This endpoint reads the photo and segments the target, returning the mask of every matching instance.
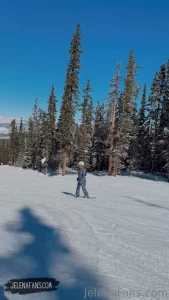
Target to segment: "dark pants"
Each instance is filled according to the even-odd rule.
[[[88,192],[87,192],[85,184],[83,182],[82,184],[78,183],[77,186],[76,192],[76,196],[79,197],[80,195],[80,188],[81,186],[85,197],[89,197]]]

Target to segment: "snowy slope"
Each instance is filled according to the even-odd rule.
[[[74,193],[76,185],[76,175],[46,177],[33,171],[5,166],[0,166],[0,200],[1,204],[0,217],[0,300],[11,299],[34,300],[80,300],[85,298],[85,289],[101,290],[105,295],[89,297],[85,299],[101,299],[105,300],[124,299],[168,299],[164,297],[157,297],[151,296],[160,293],[161,288],[169,293],[169,183],[148,181],[141,179],[126,177],[111,178],[106,176],[100,176],[88,175],[87,180],[88,190],[91,196],[96,196],[95,200],[80,198],[76,199],[65,193]],[[56,292],[36,294],[22,296],[7,294],[3,295],[3,285],[7,280],[31,277],[45,277],[55,277],[60,283]],[[128,294],[135,293],[133,297]]]

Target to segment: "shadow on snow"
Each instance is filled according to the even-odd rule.
[[[0,300],[8,300],[8,296],[6,292],[4,296],[3,286],[8,280],[12,279],[40,277],[54,277],[55,279],[60,281],[57,291],[53,291],[49,293],[43,293],[43,295],[39,293],[30,295],[33,299],[39,300],[43,297],[43,299],[58,300],[70,300],[68,299],[79,300],[84,299],[84,292],[85,288],[90,289],[103,289],[102,283],[98,281],[92,271],[83,266],[82,265],[83,258],[79,259],[78,254],[73,253],[66,244],[58,229],[55,229],[44,223],[28,206],[20,210],[21,219],[18,227],[18,223],[9,224],[4,228],[8,233],[13,234],[17,241],[17,235],[20,234],[24,237],[24,233],[30,235],[31,241],[28,237],[26,244],[25,241],[18,251],[9,256],[0,258],[1,273],[3,277],[3,283],[1,279],[0,294]],[[101,300],[106,300],[105,295]],[[101,298],[95,296],[95,300]]]
[[[122,196],[129,199],[133,199],[132,200],[143,204],[149,206],[162,209],[169,210],[169,208],[161,206],[157,204],[152,204],[154,203],[148,202],[137,198],[126,196]]]
[[[75,194],[67,192],[61,192],[64,194],[68,196],[72,196],[75,197]]]

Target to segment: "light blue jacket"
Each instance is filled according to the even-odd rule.
[[[81,170],[82,169],[78,170],[78,179],[77,177],[78,184],[81,184],[86,185],[86,173],[87,173],[85,169]]]

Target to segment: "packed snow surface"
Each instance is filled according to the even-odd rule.
[[[0,300],[14,299],[29,300],[63,300],[100,299],[106,300],[123,299],[167,299],[169,295],[169,184],[165,182],[157,182],[124,176],[115,177],[87,175],[87,188],[91,197],[97,197],[93,199],[75,198],[71,195],[75,193],[77,175],[72,173],[65,176],[45,176],[34,171],[5,166],[0,166]],[[57,291],[25,295],[13,295],[3,291],[3,285],[10,279],[30,278],[31,277],[52,277],[60,282]]]

